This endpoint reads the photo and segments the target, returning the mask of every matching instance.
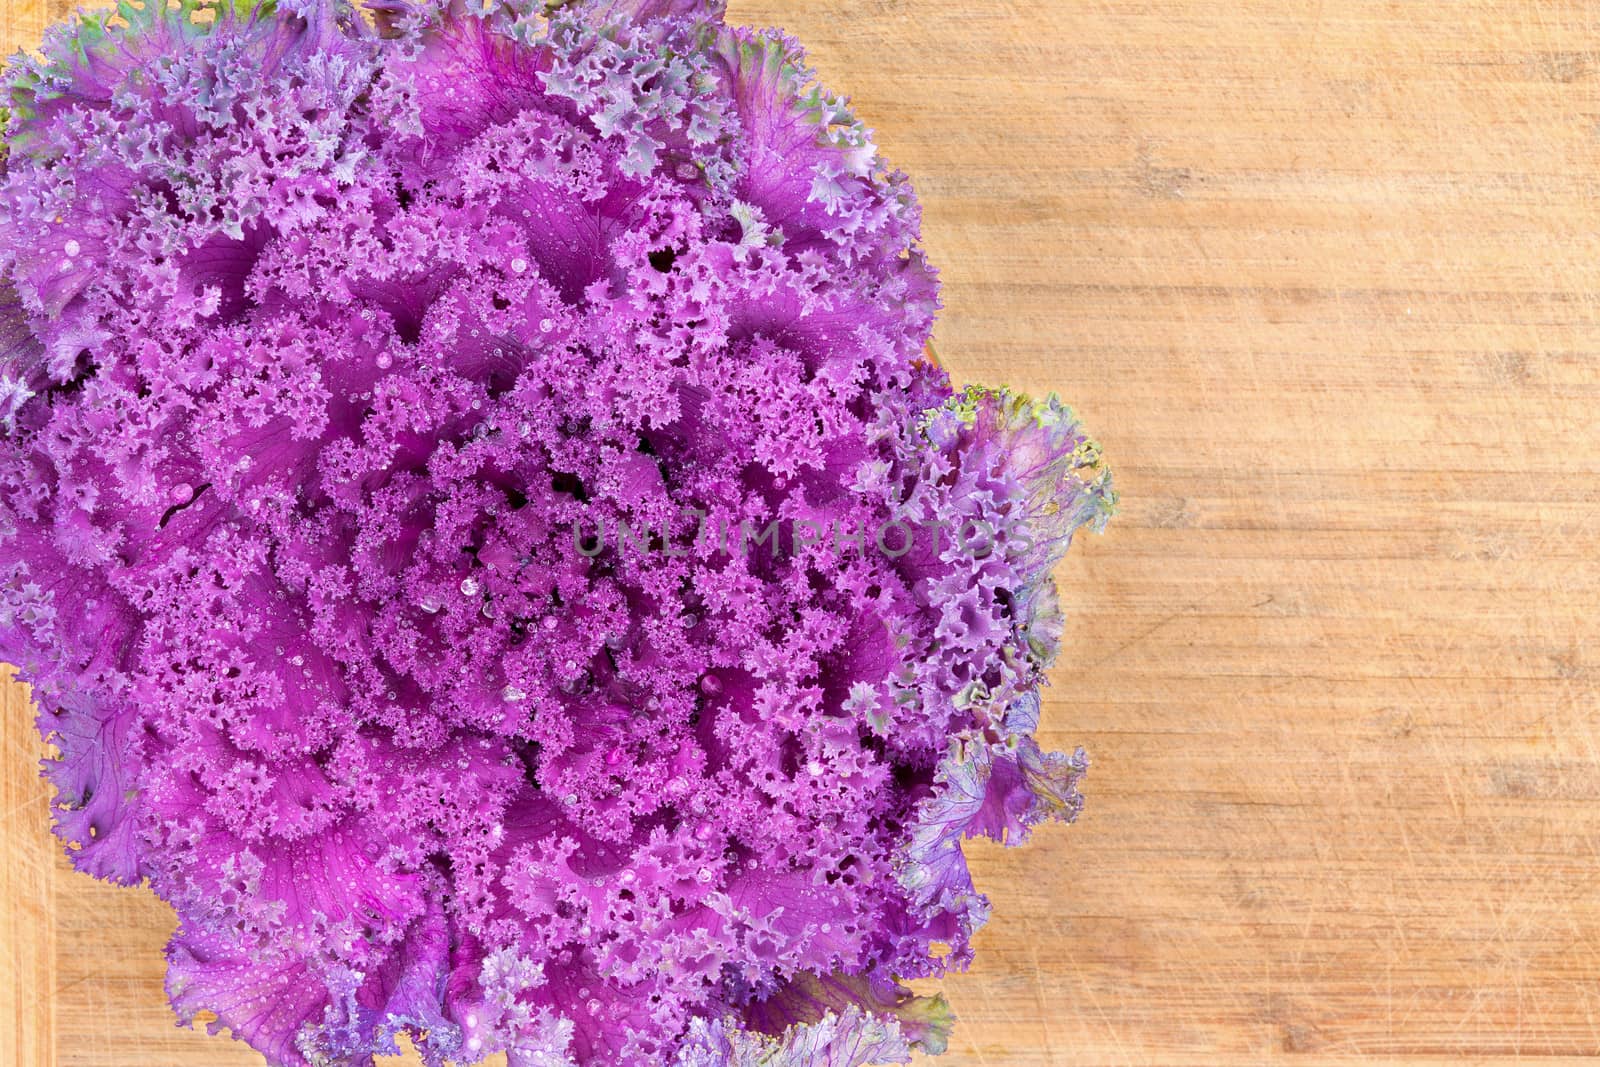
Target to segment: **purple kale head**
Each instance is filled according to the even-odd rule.
[[[968,836],[1020,842],[1040,820],[1075,816],[1085,759],[1038,748],[1039,690],[1062,634],[1050,573],[1077,528],[1100,526],[1115,500],[1094,445],[1060,404],[974,388],[958,394],[925,354],[938,286],[919,249],[917,201],[840,99],[816,86],[793,39],[725,26],[715,0],[596,0],[567,4],[310,0],[144,1],[62,25],[5,73],[0,193],[0,654],[35,685],[59,832],[80,870],[152,889],[177,910],[167,988],[181,1020],[206,1010],[277,1065],[369,1064],[407,1034],[432,1064],[505,1053],[512,1065],[856,1066],[942,1049],[951,1019],[942,999],[912,996],[901,983],[966,965],[986,909],[962,854]]]

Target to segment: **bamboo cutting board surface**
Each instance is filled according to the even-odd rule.
[[[1070,649],[1046,697],[1045,740],[1090,748],[1089,809],[1076,828],[1043,830],[1028,850],[977,847],[974,867],[995,908],[973,971],[946,984],[960,1017],[950,1067],[1133,1064],[1497,1063],[1600,1055],[1600,645],[1596,645],[1600,536],[1600,6],[1593,3],[1233,0],[735,0],[733,20],[786,26],[808,43],[828,83],[852,94],[891,158],[916,178],[926,209],[926,241],[947,282],[939,351],[957,379],[1061,390],[1100,436],[1124,494],[1124,510],[1104,538],[1084,538],[1060,571]],[[159,988],[168,912],[150,898],[71,875],[49,838],[24,697],[12,687],[3,710],[0,1046],[27,1067],[217,1067],[261,1062],[241,1046],[174,1029]],[[63,4],[1,0],[3,45],[28,45]]]

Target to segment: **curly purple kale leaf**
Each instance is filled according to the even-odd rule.
[[[276,1065],[367,1064],[407,1033],[433,1065],[505,1052],[511,1064],[856,1065],[942,1049],[951,1019],[942,998],[913,997],[900,982],[965,966],[987,907],[966,870],[965,837],[1020,841],[1039,820],[1076,816],[1084,759],[1039,750],[1037,694],[1062,633],[1050,572],[1079,526],[1100,527],[1115,501],[1096,448],[1060,404],[974,388],[958,395],[924,353],[938,303],[913,194],[839,99],[816,86],[793,39],[726,26],[715,0],[599,0],[563,5],[380,0],[361,13],[336,0],[144,1],[63,24],[5,72],[0,210],[0,651],[36,687],[59,833],[80,870],[152,889],[177,910],[167,987],[181,1020],[207,1010]]]

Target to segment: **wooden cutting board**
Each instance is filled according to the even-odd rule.
[[[808,43],[829,84],[852,93],[890,157],[916,177],[926,210],[926,240],[947,281],[938,350],[958,379],[1060,389],[1099,433],[1124,491],[1125,509],[1104,538],[1084,540],[1060,571],[1070,650],[1047,695],[1046,740],[1090,748],[1089,810],[1076,828],[1044,830],[1028,850],[975,849],[977,877],[995,904],[973,971],[946,984],[962,1020],[946,1061],[951,1067],[1128,1064],[1509,1063],[1521,1057],[1600,1056],[1600,375],[1600,5],[1588,2],[1184,0],[735,0],[734,20],[784,24]],[[159,903],[70,874],[49,839],[26,709],[14,688],[5,701],[0,884],[0,1045],[17,1065],[180,1067],[260,1063],[243,1047],[174,1029],[161,995],[159,949],[172,923]],[[27,45],[63,4],[0,0],[0,44]]]

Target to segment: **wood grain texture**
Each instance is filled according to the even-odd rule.
[[[1125,509],[1105,538],[1084,540],[1060,571],[1071,650],[1046,698],[1045,739],[1091,749],[1090,807],[1078,827],[1043,831],[1028,850],[976,849],[975,872],[995,904],[973,971],[946,984],[961,1019],[950,1067],[1133,1064],[1501,1063],[1600,1056],[1600,672],[1595,605],[1600,599],[1600,211],[1600,6],[1592,3],[1218,0],[735,0],[735,20],[785,25],[808,43],[828,83],[852,93],[892,159],[915,176],[926,208],[926,240],[947,282],[939,352],[958,378],[1061,390],[1099,433],[1124,491]],[[4,703],[3,1046],[16,1035],[11,1063],[133,1067],[259,1063],[242,1049],[173,1029],[161,996],[159,950],[171,921],[160,904],[71,875],[47,839],[25,704],[14,689]],[[27,44],[43,24],[40,0],[0,0],[6,45]]]

